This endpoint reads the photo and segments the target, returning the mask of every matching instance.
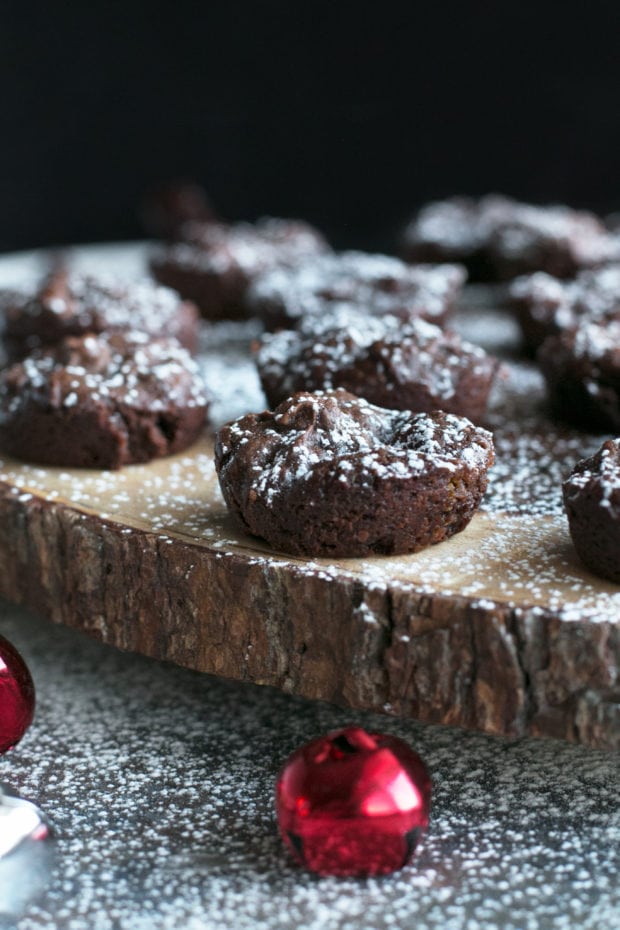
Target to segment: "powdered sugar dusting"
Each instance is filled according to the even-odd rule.
[[[437,590],[516,603],[553,604],[554,609],[575,619],[583,612],[594,618],[617,620],[618,610],[617,586],[598,581],[580,567],[573,553],[562,506],[561,484],[577,461],[596,452],[604,438],[557,426],[546,414],[543,379],[533,364],[513,358],[519,335],[493,300],[484,302],[467,292],[465,308],[456,320],[465,337],[471,331],[487,350],[505,355],[505,377],[496,383],[487,424],[494,434],[496,457],[481,514],[464,533],[425,552],[401,559],[380,558],[332,563],[321,561],[310,563],[284,557],[257,540],[239,536],[230,523],[214,476],[211,444],[208,438],[185,454],[145,466],[133,466],[115,474],[41,469],[3,459],[0,479],[15,486],[15,494],[34,494],[65,501],[78,508],[103,511],[109,519],[137,529],[150,529],[170,539],[181,538],[227,553],[242,551],[266,564],[275,558],[295,566],[295,571],[323,572],[328,579],[344,571],[363,578],[365,585],[383,588],[396,584],[431,592]],[[250,356],[249,341],[257,331],[244,324],[220,324],[207,328],[200,362],[214,397],[213,426],[251,410],[263,410],[265,403]],[[143,252],[138,252],[135,272],[140,272]],[[15,262],[10,266],[15,280]],[[570,576],[565,586],[561,577]]]
[[[187,407],[205,407],[208,403],[208,397],[197,362],[175,340],[156,339],[141,331],[128,331],[123,334],[102,334],[98,336],[74,337],[56,349],[40,350],[13,367],[10,375],[0,382],[0,402],[6,407],[0,414],[0,423],[4,424],[20,414],[31,402],[30,391],[45,398],[50,407],[70,407],[78,404],[78,393],[83,402],[101,403],[114,408],[122,403],[158,411],[172,403]]]
[[[518,305],[524,305],[533,319],[556,329],[564,329],[575,325],[584,314],[591,319],[609,316],[619,313],[620,273],[620,265],[613,264],[599,269],[582,271],[574,280],[561,281],[546,273],[540,272],[518,278],[511,284],[509,292],[510,298]]]
[[[154,265],[170,262],[183,268],[219,275],[239,271],[250,277],[265,269],[280,265],[294,265],[307,256],[325,251],[328,247],[320,234],[305,222],[264,216],[254,224],[243,222],[228,224],[213,222],[188,223],[182,230],[182,241],[160,249],[154,255]]]
[[[219,439],[223,474],[248,442],[255,443],[258,435],[262,436],[260,452],[250,470],[249,494],[252,500],[262,499],[271,506],[283,495],[287,500],[292,487],[298,487],[312,477],[315,466],[319,463],[327,478],[334,475],[348,485],[352,480],[355,487],[373,487],[376,482],[410,481],[412,477],[445,472],[447,477],[470,469],[486,471],[490,458],[491,436],[483,430],[475,430],[467,419],[448,415],[439,420],[431,415],[383,410],[342,391],[318,391],[313,393],[301,393],[276,409],[274,418],[258,421],[254,415],[234,421]]]
[[[597,501],[598,506],[604,509],[615,519],[620,519],[620,439],[613,439],[604,443],[595,455],[581,461],[564,482],[563,488],[566,501],[577,506],[580,498],[588,497]]]
[[[297,699],[271,689],[220,680],[113,650],[6,606],[2,610],[2,630],[23,652],[37,684],[39,701],[35,723],[19,746],[0,759],[0,778],[40,804],[53,820],[57,831],[57,865],[40,900],[24,912],[18,930],[84,930],[85,926],[106,930],[288,930],[292,926],[318,930],[391,930],[410,927],[428,930],[614,930],[620,923],[620,899],[617,880],[620,822],[617,801],[620,779],[617,755],[553,741],[506,741],[443,727],[427,726]],[[390,877],[368,880],[316,878],[293,865],[277,834],[273,802],[274,781],[284,760],[300,743],[345,725],[357,725],[404,738],[425,760],[434,783],[430,827],[412,864]]]
[[[586,359],[593,361],[607,360],[611,366],[618,356],[618,348],[620,344],[620,320],[613,320],[603,323],[588,320],[580,323],[575,329],[573,333],[572,353],[576,359]]]
[[[249,307],[271,327],[272,322],[294,326],[305,318],[327,316],[343,311],[377,315],[394,314],[407,318],[421,316],[432,321],[445,319],[451,311],[465,278],[464,268],[454,264],[409,266],[393,256],[348,251],[343,253],[322,255],[306,260],[294,269],[274,269],[259,276],[250,287],[247,298]]]
[[[620,238],[608,231],[598,217],[586,211],[577,211],[563,205],[542,206],[519,202],[500,195],[488,195],[477,200],[469,197],[457,197],[428,204],[409,223],[403,235],[403,247],[412,259],[483,260],[488,274],[490,270],[501,278],[510,277],[522,271],[549,270],[565,278],[581,269],[620,260]]]
[[[64,336],[92,332],[141,330],[155,337],[172,336],[191,347],[195,341],[197,311],[169,288],[157,285],[144,276],[128,278],[106,271],[95,274],[65,268],[63,264],[54,267],[51,262],[45,273],[26,282],[19,289],[11,288],[0,290],[1,329],[13,356],[19,358],[42,343],[56,343]]]
[[[373,390],[391,394],[393,407],[404,408],[402,391],[415,390],[434,409],[446,409],[444,404],[452,404],[459,389],[470,379],[482,391],[490,385],[495,369],[494,362],[478,347],[422,319],[413,319],[405,323],[388,314],[380,318],[353,312],[341,306],[336,313],[302,323],[298,331],[285,330],[264,336],[256,360],[269,396],[276,392],[281,401],[298,390],[329,389],[343,387],[379,403],[373,396]],[[467,398],[467,387],[463,386],[463,393]]]

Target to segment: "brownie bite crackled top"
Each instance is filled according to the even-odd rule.
[[[479,348],[463,340],[455,333],[446,331],[419,318],[404,323],[392,316],[380,318],[341,312],[334,318],[310,318],[297,330],[285,330],[264,336],[256,358],[263,388],[269,404],[273,407],[298,390],[312,391],[341,387],[379,406],[416,412],[438,410],[466,416],[477,423],[483,418],[498,362]]]
[[[554,412],[564,420],[589,431],[609,431],[620,432],[620,320],[613,320],[606,323],[586,320],[574,328],[547,338],[539,350],[537,358],[546,381],[551,406]]]
[[[57,343],[66,336],[113,331],[142,331],[157,337],[174,337],[191,352],[196,351],[198,339],[198,311],[191,302],[182,300],[176,292],[147,280],[126,282],[111,275],[87,275],[61,267],[51,272],[43,282],[28,290],[0,290],[0,324],[4,348],[9,359],[21,358],[33,349]]]
[[[333,313],[336,308],[345,307],[360,313],[378,315],[391,314],[404,320],[419,317],[442,324],[452,313],[466,276],[464,268],[457,265],[411,266],[392,256],[354,251],[322,255],[304,262],[294,269],[276,269],[257,278],[248,292],[248,302],[251,312],[263,321],[267,329],[294,328],[307,317],[324,317]]]
[[[413,552],[440,541],[465,528],[477,508],[487,485],[487,471],[495,459],[491,434],[466,419],[441,412],[416,414],[378,408],[345,391],[299,392],[272,411],[250,414],[222,427],[216,437],[216,468],[225,502],[242,531],[264,538],[276,549],[301,556],[347,557]]]
[[[509,286],[508,299],[522,332],[525,348],[531,351],[536,349],[547,336],[575,327],[581,320],[610,320],[620,318],[620,264],[612,264],[601,268],[583,271],[574,280],[564,281],[542,272],[519,277]]]
[[[247,288],[257,275],[275,267],[293,267],[308,257],[328,251],[329,247],[321,234],[310,225],[301,221],[265,217],[254,223],[189,223],[182,228],[180,240],[155,252],[151,259],[151,269],[156,279],[196,302],[205,318],[212,320],[245,318],[249,315],[245,300]]]
[[[597,575],[620,584],[620,439],[606,440],[594,455],[577,463],[563,484],[563,497],[571,535],[577,553],[586,566]]]
[[[582,269],[620,260],[620,238],[609,231],[598,217],[586,211],[578,211],[562,205],[540,206],[518,202],[498,195],[490,195],[479,199],[459,197],[426,205],[406,227],[401,244],[402,254],[409,261],[461,261],[466,264],[472,277],[479,280],[506,280],[527,272],[544,271],[561,278],[570,278]]]
[[[111,469],[180,451],[197,439],[204,427],[209,400],[197,364],[183,347],[174,339],[155,339],[140,331],[67,337],[56,346],[36,351],[0,373],[0,449],[26,461],[53,465]]]

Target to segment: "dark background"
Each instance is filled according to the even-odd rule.
[[[253,2],[148,4],[143,2],[23,3],[0,3],[0,248],[9,249],[55,243],[141,237],[139,205],[145,189],[172,177],[199,178],[222,214],[231,218],[253,218],[264,213],[305,217],[326,229],[337,245],[385,246],[415,206],[431,198],[459,192],[482,193],[494,190],[537,202],[562,201],[603,211],[620,209],[619,11],[616,2],[582,5],[576,14],[560,3],[413,3]]]

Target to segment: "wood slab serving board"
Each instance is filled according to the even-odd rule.
[[[218,675],[278,687],[290,693],[513,737],[527,734],[556,736],[606,748],[620,748],[620,588],[586,573],[575,557],[560,503],[560,476],[603,440],[558,428],[545,419],[542,387],[536,370],[514,354],[518,339],[510,321],[495,306],[470,295],[458,319],[463,332],[506,357],[504,372],[488,420],[495,433],[498,459],[484,507],[462,534],[413,556],[334,561],[293,559],[234,531],[216,484],[210,436],[182,455],[112,473],[45,468],[0,458],[0,593],[61,623],[86,631],[115,646]],[[249,357],[247,330],[223,327],[205,332],[202,363],[218,398],[212,413],[216,422],[263,403]],[[133,274],[142,268],[143,248],[126,246],[116,250],[99,247],[77,251],[73,261],[96,270],[102,267]],[[0,285],[35,273],[42,257],[12,256],[0,261]]]

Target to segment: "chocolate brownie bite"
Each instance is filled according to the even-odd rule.
[[[609,234],[601,220],[592,213],[572,209],[566,206],[537,206],[519,203],[508,203],[503,211],[496,211],[489,228],[488,251],[489,259],[498,280],[507,280],[528,272],[543,271],[558,278],[572,278],[582,269],[601,266],[620,259],[620,239]]]
[[[364,315],[381,316],[387,314],[408,320],[417,316],[441,324],[451,315],[465,279],[465,269],[459,265],[411,266],[392,256],[352,251],[322,255],[307,261],[293,269],[277,269],[259,276],[248,292],[248,304],[252,312],[262,320],[268,330],[297,327],[305,318],[326,318],[342,307]]]
[[[455,262],[464,264],[472,281],[485,281],[494,279],[494,273],[489,263],[487,251],[491,220],[495,212],[510,201],[497,195],[490,195],[481,199],[459,196],[440,201],[434,201],[422,207],[405,228],[400,245],[400,252],[405,260],[411,262]]]
[[[467,266],[472,280],[504,281],[529,272],[544,271],[559,278],[571,278],[583,268],[597,267],[620,259],[620,237],[609,232],[601,220],[592,213],[559,205],[539,206],[520,202],[498,195],[490,195],[479,199],[460,197],[432,203],[423,208],[406,228],[402,243],[402,254],[409,261],[461,261]]]
[[[328,251],[329,247],[319,232],[304,222],[266,217],[254,223],[193,223],[182,228],[182,240],[156,252],[151,258],[151,270],[156,279],[196,302],[205,318],[211,320],[248,318],[246,291],[253,280],[261,273],[274,268],[295,266],[307,258]]]
[[[393,409],[430,412],[437,409],[465,416],[477,423],[483,418],[498,362],[479,348],[462,340],[456,333],[445,331],[421,319],[402,323],[395,317],[374,318],[351,314],[340,314],[334,322],[309,319],[299,331],[284,330],[263,337],[256,360],[267,401],[273,407],[295,392],[344,388],[376,405]]]
[[[221,428],[216,437],[215,463],[224,499],[240,530],[266,539],[274,548],[300,556],[347,557],[411,553],[445,539],[467,526],[487,487],[487,471],[495,459],[491,434],[463,418],[441,412],[415,414],[379,408],[343,390],[296,394],[272,411],[247,415]]]
[[[574,327],[582,320],[597,320],[602,321],[620,318],[620,265],[613,264],[597,269],[582,271],[573,281],[563,281],[542,272],[517,278],[510,286],[508,300],[521,329],[525,348],[531,353],[539,347],[546,337]]]
[[[115,332],[67,337],[55,346],[37,350],[20,362],[15,363],[0,374],[0,449],[23,460],[49,465],[112,469],[181,451],[196,440],[204,427],[209,399],[197,364],[175,339],[156,339],[142,332]]]
[[[0,292],[2,340],[9,359],[19,359],[37,347],[53,345],[68,336],[90,333],[142,331],[155,337],[172,337],[192,352],[197,349],[199,318],[197,309],[191,302],[182,300],[176,292],[147,280],[129,282],[109,276],[91,275],[60,268],[55,270],[40,284],[29,290]]]
[[[577,553],[588,569],[599,576],[620,584],[620,439],[612,439],[605,442],[594,455],[581,461],[575,466],[562,486],[565,511],[567,515],[571,537]]]
[[[610,322],[596,322],[584,321],[576,327],[547,338],[539,350],[537,358],[546,381],[552,411],[562,419],[590,432],[594,430],[620,432],[620,321],[615,320]]]

